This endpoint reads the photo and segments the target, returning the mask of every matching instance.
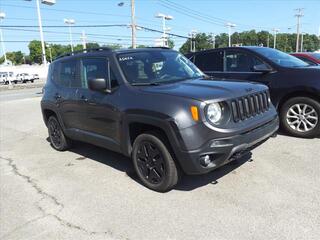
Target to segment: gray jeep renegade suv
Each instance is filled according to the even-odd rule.
[[[262,143],[276,132],[278,128],[277,112],[271,103],[267,86],[255,83],[215,81],[207,77],[194,65],[178,52],[163,48],[153,48],[122,50],[100,48],[65,55],[58,58],[50,64],[47,82],[45,86],[41,106],[44,120],[48,129],[51,145],[57,150],[62,151],[69,148],[72,140],[78,140],[106,148],[132,158],[134,167],[141,182],[149,188],[161,192],[170,190],[177,184],[180,172],[187,174],[204,174],[238,157]]]

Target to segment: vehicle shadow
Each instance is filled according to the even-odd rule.
[[[320,139],[320,136],[313,137],[311,138],[303,138],[292,136],[284,131],[280,129],[281,130],[278,130],[277,134],[281,136],[290,137],[290,138],[303,139]]]
[[[126,173],[128,177],[140,184],[142,184],[138,178],[135,172],[131,159],[120,154],[112,151],[89,144],[80,142],[75,142],[73,147],[68,151],[70,151],[82,156],[76,158],[72,161],[79,161],[87,159],[96,161],[111,167],[119,171]],[[183,175],[179,183],[174,189],[181,191],[190,191],[203,186],[210,184],[217,184],[219,179],[236,169],[248,161],[252,161],[251,156],[253,155],[249,152],[240,158],[225,165],[209,173],[202,175]],[[48,143],[49,141],[48,137],[47,139]]]
[[[202,175],[184,175],[181,180],[179,184],[174,188],[177,190],[186,191],[190,191],[195,189],[209,184],[214,184],[212,185],[218,184],[218,180],[238,168],[242,165],[247,162],[252,162],[252,154],[253,153],[249,152],[248,153],[237,159],[209,173]]]

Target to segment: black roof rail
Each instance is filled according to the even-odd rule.
[[[170,49],[172,48],[162,46],[156,47],[157,46],[151,47],[153,46],[149,47],[145,47],[148,48],[153,48],[157,49],[155,48],[164,49]]]
[[[80,50],[79,51],[69,52],[58,56],[53,60],[55,60],[65,57],[69,56],[73,56],[77,54],[84,53],[99,51],[112,51],[112,49],[107,47],[99,47],[97,48],[92,48]]]

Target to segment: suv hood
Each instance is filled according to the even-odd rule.
[[[142,92],[165,94],[182,97],[191,98],[202,101],[205,101],[214,99],[219,100],[223,100],[227,99],[234,98],[251,94],[255,92],[259,92],[267,89],[267,87],[261,84],[255,83],[242,82],[237,80],[231,81],[226,81],[198,79],[193,79],[180,82],[172,83],[156,86],[150,86],[141,88]]]

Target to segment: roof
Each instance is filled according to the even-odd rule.
[[[185,55],[189,55],[187,54],[191,55],[195,53],[204,52],[210,51],[223,50],[241,49],[255,50],[256,49],[266,48],[268,47],[252,46],[239,46],[237,47],[232,47],[216,48],[208,49],[195,52],[190,52]]]
[[[164,47],[151,47],[132,49],[113,49],[106,47],[100,47],[98,48],[84,49],[79,51],[69,52],[61,55],[55,58],[54,60],[60,59],[65,57],[69,57],[79,55],[84,55],[89,53],[100,52],[109,52],[124,53],[128,53],[144,51],[149,50],[147,51],[153,50],[157,50],[161,49],[166,50],[171,50],[170,48]]]

